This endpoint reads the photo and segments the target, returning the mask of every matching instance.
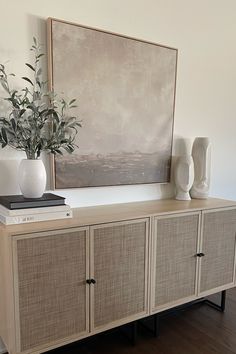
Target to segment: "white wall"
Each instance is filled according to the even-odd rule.
[[[43,42],[46,43],[45,22],[46,17],[54,17],[167,45],[178,48],[179,52],[174,137],[181,137],[210,136],[212,143],[212,174],[211,195],[232,199],[236,199],[236,163],[235,159],[236,145],[236,68],[236,20],[236,0],[127,0],[69,0],[44,0],[38,1],[34,0],[12,1],[0,0],[1,15],[0,62],[4,62],[10,59],[8,66],[11,70],[20,76],[27,73],[23,64],[30,59],[29,51],[33,34]],[[152,199],[171,196],[173,191],[171,185],[148,185],[142,186],[96,188],[60,191],[72,206],[90,205],[137,200]],[[0,150],[0,194],[18,193],[16,172],[18,162],[22,155],[10,150]]]
[[[236,43],[235,39],[236,29],[236,0],[198,0],[127,0],[123,1],[107,0],[73,0],[69,1],[59,0],[42,1],[29,0],[8,2],[0,0],[1,8],[1,14],[0,61],[4,62],[10,59],[8,66],[11,70],[20,76],[28,73],[23,64],[30,59],[29,49],[31,45],[33,35],[40,39],[42,43],[46,43],[46,33],[45,18],[54,17],[163,44],[179,48],[174,137],[181,137],[210,136],[212,143],[212,172],[211,195],[236,199],[236,165],[233,157],[236,150],[236,121],[235,117],[236,107]],[[79,206],[168,197],[172,195],[173,189],[171,185],[144,185],[142,186],[95,188],[57,191],[57,193],[65,195],[72,206]],[[16,174],[18,161],[23,155],[9,150],[0,150],[0,160],[14,160],[9,162],[0,162],[0,194],[19,193]]]

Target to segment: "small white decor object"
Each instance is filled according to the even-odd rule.
[[[201,199],[207,199],[209,194],[210,178],[211,151],[211,145],[210,141],[208,137],[197,137],[194,141],[192,150],[192,154],[194,163],[194,182],[190,192],[192,198]]]
[[[189,192],[192,186],[194,179],[194,170],[193,159],[191,155],[191,140],[189,139],[183,139],[183,145],[184,149],[183,151],[183,155],[179,156],[176,164],[175,173],[176,195],[175,199],[180,200],[191,200],[191,198]]]
[[[19,166],[19,171],[18,175],[19,181],[19,185],[22,193],[25,198],[41,198],[45,190],[46,184],[46,172],[44,164],[41,159],[23,159]]]

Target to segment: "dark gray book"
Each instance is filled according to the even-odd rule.
[[[42,197],[40,198],[26,198],[25,199],[23,195],[16,195],[0,196],[0,204],[9,209],[9,210],[20,209],[33,208],[48,207],[52,206],[65,205],[65,198],[51,193],[44,193]]]

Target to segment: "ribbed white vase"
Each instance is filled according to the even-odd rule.
[[[41,159],[37,159],[33,160],[29,159],[23,159],[20,164],[18,174],[20,190],[25,198],[38,198],[42,197],[46,187],[46,172],[45,167]]]
[[[194,163],[194,182],[190,192],[192,198],[203,199],[207,199],[209,194],[210,180],[210,176],[211,154],[211,145],[210,141],[208,137],[197,137],[194,141],[192,150],[192,154]]]

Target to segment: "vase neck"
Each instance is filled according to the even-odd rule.
[[[37,160],[37,157],[35,152],[28,151],[24,151],[26,152],[27,159],[32,160]]]

